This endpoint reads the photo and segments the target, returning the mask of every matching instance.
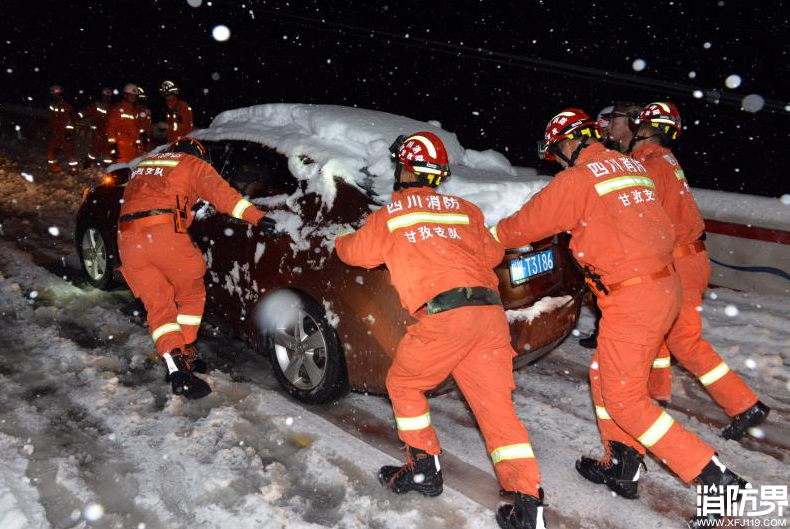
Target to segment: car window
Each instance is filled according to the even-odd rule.
[[[216,171],[221,175],[226,178],[228,177],[225,175],[228,157],[231,151],[231,145],[223,142],[222,143],[214,142],[203,142],[207,152],[206,161],[213,166]]]
[[[299,181],[289,172],[287,157],[273,150],[256,143],[237,141],[227,142],[230,147],[230,152],[225,164],[223,175],[233,187],[243,194],[251,198],[256,198],[294,193],[298,189]]]

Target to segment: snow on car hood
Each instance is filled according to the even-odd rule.
[[[336,178],[371,192],[375,201],[381,205],[390,199],[394,179],[389,147],[398,135],[427,130],[436,133],[443,141],[450,157],[453,176],[439,191],[464,197],[481,207],[490,225],[515,211],[549,181],[534,174],[518,174],[504,155],[493,150],[477,151],[463,148],[455,134],[442,129],[436,121],[424,122],[383,112],[340,106],[277,103],[260,105],[221,112],[208,128],[193,132],[194,137],[210,141],[227,140],[244,140],[259,143],[275,150],[288,157],[290,171],[298,178],[308,182],[307,191],[319,194],[329,210],[336,197]]]

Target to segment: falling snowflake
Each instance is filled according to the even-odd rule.
[[[23,172],[22,171],[21,175],[25,180],[31,183],[34,182],[34,178],[31,174]]]
[[[743,110],[748,112],[755,113],[763,109],[765,102],[764,98],[757,94],[749,94],[742,99],[741,104]]]
[[[748,369],[753,370],[757,368],[757,363],[754,359],[750,358],[747,358],[744,362],[744,364]]]
[[[227,41],[230,37],[230,29],[226,26],[221,24],[216,26],[212,30],[212,36],[216,41],[221,42]]]
[[[290,426],[293,424],[294,420],[292,417],[287,417],[285,420],[285,424],[288,426]]]
[[[60,234],[59,228],[55,226],[52,226],[48,228],[48,230],[49,234],[53,236],[59,236]]]
[[[202,0],[187,0],[188,5],[194,8],[197,8],[201,6],[202,4]]]
[[[642,59],[637,59],[632,62],[632,67],[634,71],[641,71],[645,69],[646,67],[646,61]]]
[[[780,202],[785,205],[790,205],[790,194],[783,194],[780,198]]]
[[[691,71],[688,73],[688,77],[691,79],[694,79],[696,76],[697,75],[695,71]]]
[[[739,314],[739,310],[736,305],[730,304],[726,306],[724,311],[727,316],[731,317],[735,317]]]
[[[699,99],[703,97],[704,93],[700,90],[696,90],[692,93],[694,97]]]
[[[736,74],[728,76],[725,80],[725,84],[728,88],[733,89],[737,88],[741,85],[742,81],[741,77]]]
[[[29,297],[32,299],[34,299],[38,297],[38,292],[34,290],[29,293]]]

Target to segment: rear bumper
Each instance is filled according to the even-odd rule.
[[[578,321],[583,295],[583,289],[579,289],[567,303],[553,310],[543,313],[530,322],[518,321],[510,324],[511,342],[517,354],[514,360],[514,370],[535,361],[546,354],[558,345],[573,329]]]

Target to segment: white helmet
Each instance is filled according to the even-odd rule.
[[[129,83],[124,86],[123,93],[125,94],[138,95],[139,97],[140,92],[138,86],[132,83]]]

